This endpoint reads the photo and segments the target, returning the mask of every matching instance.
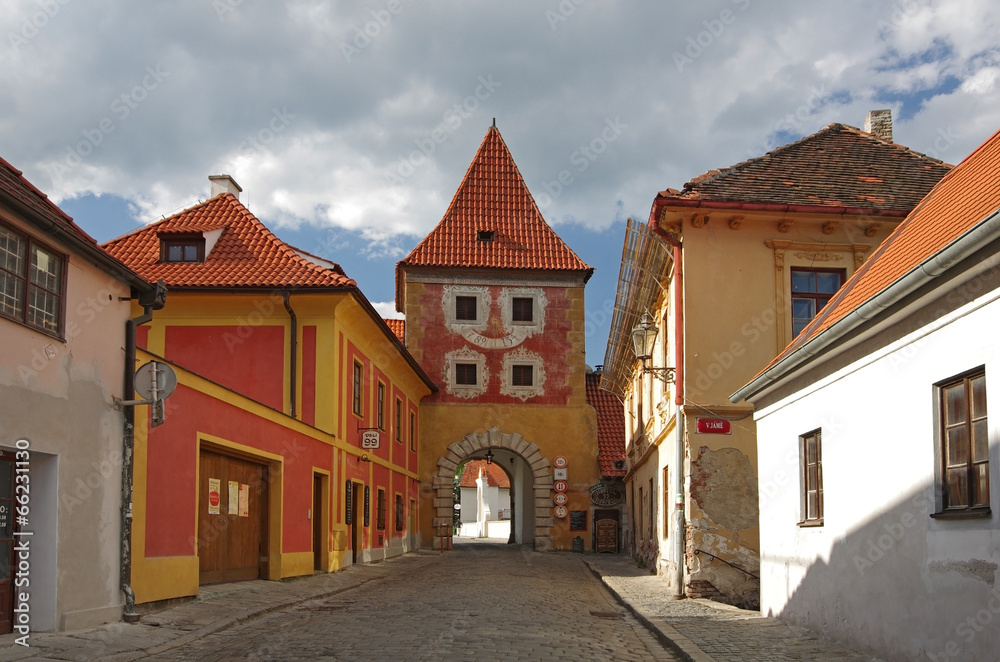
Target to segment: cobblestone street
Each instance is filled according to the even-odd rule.
[[[573,660],[598,659],[631,660],[679,660],[626,611],[583,564],[581,555],[535,553],[526,547],[494,543],[461,543],[455,552],[437,556],[413,556],[399,560],[392,575],[354,590],[288,608],[148,659],[166,661],[208,660],[215,661],[244,660]]]

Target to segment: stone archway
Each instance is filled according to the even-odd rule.
[[[551,491],[553,487],[550,461],[544,457],[536,444],[526,441],[519,433],[504,433],[495,426],[483,433],[470,433],[461,441],[450,444],[446,455],[438,459],[433,485],[436,493],[434,527],[446,526],[450,532],[453,510],[452,489],[456,468],[476,452],[487,449],[506,450],[523,459],[531,470],[533,494],[524,504],[532,504],[535,513],[534,524],[534,550],[539,551],[549,551],[553,549],[552,530],[553,523]],[[433,537],[433,549],[440,549],[441,537]],[[451,539],[444,542],[447,548],[451,548]]]

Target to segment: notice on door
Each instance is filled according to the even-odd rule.
[[[238,509],[238,515],[241,517],[249,517],[249,500],[250,486],[247,484],[239,484]]]
[[[238,506],[239,506],[240,484],[236,481],[228,481],[228,495],[227,514],[232,515],[237,515],[239,511]]]
[[[208,514],[212,515],[216,515],[220,514],[220,505],[221,501],[220,490],[220,479],[216,478],[209,478],[208,481],[209,486],[208,505]]]

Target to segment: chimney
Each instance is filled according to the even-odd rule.
[[[211,185],[210,197],[214,197],[223,193],[231,193],[238,199],[242,189],[229,174],[223,174],[221,175],[211,175],[209,178]]]
[[[892,143],[893,139],[891,109],[870,110],[865,119],[864,131],[871,133],[881,140]]]

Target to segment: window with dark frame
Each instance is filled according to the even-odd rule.
[[[0,313],[13,320],[54,336],[61,336],[64,316],[63,301],[65,256],[56,253],[41,245],[29,236],[23,236],[0,224]]]
[[[173,235],[161,239],[161,262],[204,262],[205,254],[205,240],[202,234],[196,235]]]
[[[977,370],[939,385],[940,433],[940,453],[942,460],[940,479],[942,502],[942,511],[935,515],[976,514],[990,514],[989,453],[985,370]]]
[[[477,311],[477,296],[455,296],[455,319],[461,321],[476,321],[478,316]]]
[[[395,498],[395,531],[404,531],[404,504],[402,495],[396,493]]]
[[[383,383],[379,382],[377,386],[377,427],[381,430],[385,430],[385,386]]]
[[[409,435],[410,449],[412,452],[416,452],[417,448],[416,437],[416,414],[410,411]]]
[[[353,365],[353,386],[352,390],[353,408],[353,413],[360,416],[363,416],[363,370],[362,366],[359,362],[355,361]]]
[[[534,385],[533,374],[533,365],[528,364],[526,365],[515,365],[511,366],[512,370],[511,382],[512,386],[519,387],[530,387]]]
[[[801,507],[802,516],[799,524],[808,525],[821,525],[823,521],[823,488],[822,465],[821,430],[816,430],[800,437],[801,486],[802,484]]]
[[[840,288],[844,281],[845,270],[829,270],[806,268],[791,268],[792,311],[792,334],[795,338],[823,308]]]
[[[386,494],[384,488],[378,488],[377,493],[376,516],[376,528],[379,530],[385,530],[386,526]]]
[[[477,385],[477,364],[471,363],[455,363],[455,385]]]
[[[395,402],[394,432],[396,441],[398,442],[402,442],[402,402],[398,397]]]
[[[512,321],[517,322],[533,322],[534,299],[527,297],[514,297],[512,300]]]
[[[480,242],[487,242],[485,243],[493,242],[495,237],[495,232],[492,230],[477,230],[477,240]]]

